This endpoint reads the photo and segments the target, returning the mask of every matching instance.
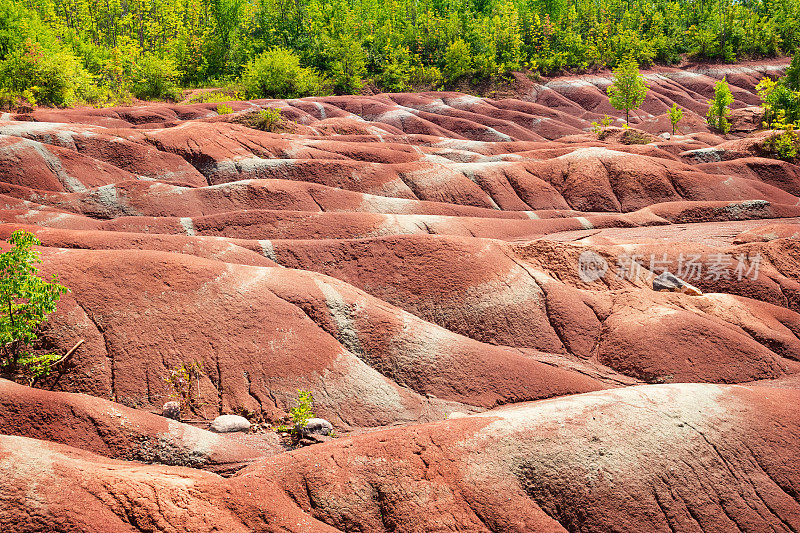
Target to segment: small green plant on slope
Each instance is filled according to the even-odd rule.
[[[252,127],[263,131],[273,132],[276,131],[282,122],[282,114],[280,109],[268,107],[260,110],[251,121]]]
[[[223,103],[220,103],[217,107],[217,113],[220,115],[232,114],[234,111],[231,107]]]
[[[313,400],[312,392],[298,389],[298,397],[295,401],[295,406],[290,409],[290,417],[292,422],[292,426],[282,425],[275,429],[280,432],[288,432],[291,436],[293,444],[298,443],[302,437],[309,419],[314,418],[314,414],[312,410]]]
[[[615,69],[612,84],[607,90],[610,103],[614,108],[625,112],[626,124],[629,124],[629,119],[630,111],[639,108],[643,102],[648,91],[649,87],[644,79],[639,72],[639,66],[634,59],[628,59],[623,62]]]
[[[672,107],[669,111],[668,114],[672,127],[672,135],[675,135],[677,131],[677,126],[680,121],[683,117],[683,109],[679,108],[677,104],[673,103]]]
[[[199,398],[199,385],[201,377],[204,375],[202,363],[194,361],[190,363],[182,363],[172,368],[169,372],[169,374],[164,380],[171,388],[170,398],[177,400],[180,404],[182,415],[187,415],[198,409],[201,405]]]
[[[593,131],[599,140],[603,140],[607,134],[607,129],[612,123],[612,119],[609,115],[605,115],[599,122],[595,121],[591,123],[591,126]]]
[[[39,327],[45,322],[49,314],[56,310],[57,303],[63,293],[68,292],[67,288],[57,283],[55,275],[50,283],[37,276],[38,268],[36,264],[41,262],[38,252],[31,247],[42,244],[33,234],[18,230],[13,232],[8,241],[13,247],[0,255],[0,367],[4,373],[15,376],[20,372],[33,383],[36,379],[47,376],[51,371],[53,363],[59,359],[58,354],[35,354],[28,351],[32,343],[37,340]]]
[[[713,128],[722,133],[728,133],[730,130],[730,124],[727,119],[731,112],[729,106],[734,100],[727,82],[726,78],[724,78],[715,84],[715,95],[713,99],[708,101],[710,107],[707,113],[707,122]]]

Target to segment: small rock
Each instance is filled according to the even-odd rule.
[[[662,291],[679,292],[691,295],[699,296],[703,294],[699,289],[684,281],[668,271],[665,271],[653,280],[653,290],[658,291]]]
[[[333,430],[333,427],[331,423],[325,419],[319,418],[312,418],[308,420],[308,421],[304,429],[304,434],[307,435],[317,434],[320,435],[330,435]]]
[[[668,132],[663,132],[658,136],[666,140],[670,140],[671,138],[671,134]]]
[[[180,403],[176,401],[170,401],[165,403],[162,409],[162,416],[172,419],[176,420],[180,420],[181,414]]]
[[[215,418],[211,425],[210,429],[215,432],[222,433],[235,432],[242,431],[246,432],[250,429],[251,423],[245,418],[241,416],[228,414],[229,415],[222,415]]]

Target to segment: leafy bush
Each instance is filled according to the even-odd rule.
[[[166,99],[175,101],[180,98],[180,92],[176,84],[178,73],[173,62],[168,59],[162,59],[152,54],[144,54],[136,64],[131,83],[131,91],[137,98],[145,100]]]
[[[472,73],[472,59],[470,47],[463,39],[457,39],[449,44],[444,54],[443,67],[443,74],[448,81],[452,81]]]
[[[787,161],[794,161],[798,156],[800,148],[800,134],[794,129],[793,125],[789,124],[781,131],[777,131],[765,140],[762,145],[766,152],[773,154],[778,158]]]
[[[383,89],[389,92],[400,92],[408,90],[411,76],[411,55],[409,50],[405,46],[388,45],[384,51],[384,58],[382,64],[381,72],[378,78],[378,82]]]
[[[764,110],[764,117],[765,127],[772,127],[773,123],[785,123],[800,124],[800,80],[795,81],[794,76],[800,77],[800,54],[796,54],[786,76],[778,80],[764,78],[756,85],[756,89],[761,99]]]
[[[286,49],[276,48],[262,54],[248,64],[242,75],[241,83],[248,98],[295,98],[325,94],[329,88],[329,82],[314,69],[302,67],[298,56]]]
[[[290,417],[292,424],[291,426],[283,425],[276,428],[278,432],[288,432],[292,439],[293,444],[297,444],[303,436],[306,427],[309,420],[315,416],[312,410],[313,400],[312,392],[298,389],[298,397],[295,401],[295,406],[290,409]]]
[[[268,107],[260,110],[250,118],[247,125],[252,128],[270,132],[276,132],[280,127],[283,121],[281,111],[280,109]]]
[[[639,73],[639,65],[632,59],[628,59],[622,63],[615,69],[612,84],[607,90],[611,105],[616,109],[625,111],[626,124],[629,124],[629,114],[631,110],[638,109],[643,102],[648,91],[648,86],[644,79]]]
[[[234,111],[233,109],[225,104],[219,104],[216,109],[217,109],[217,113],[220,115],[232,114]]]
[[[12,246],[10,250],[0,254],[0,367],[4,372],[13,376],[20,372],[32,381],[40,377],[45,377],[51,372],[51,366],[59,357],[55,354],[34,354],[27,351],[38,338],[38,330],[52,312],[56,310],[57,303],[63,293],[68,292],[67,288],[57,283],[55,275],[50,283],[37,276],[38,268],[36,264],[41,262],[38,252],[31,247],[42,244],[33,234],[18,230],[13,232],[8,241]]]
[[[229,88],[210,90],[197,92],[181,103],[187,104],[202,103],[221,103],[233,101],[242,99],[237,88]]]
[[[793,57],[791,62],[786,72],[785,79],[785,84],[788,89],[792,91],[800,91],[800,52],[797,52]]]
[[[612,119],[609,115],[604,115],[600,122],[594,121],[591,124],[592,129],[595,134],[599,140],[603,140],[607,134],[607,129],[612,123]]]
[[[92,87],[93,81],[89,74],[80,64],[76,57],[67,51],[45,51],[37,41],[27,40],[22,47],[15,49],[0,62],[0,84],[8,93],[27,100],[31,104],[37,104],[59,106],[68,106],[91,98],[95,92]]]
[[[728,133],[730,130],[730,124],[727,119],[731,112],[729,106],[734,100],[725,77],[723,79],[715,84],[715,94],[714,99],[708,101],[710,107],[707,113],[707,121],[710,126],[722,133]]]
[[[425,65],[412,68],[411,78],[410,80],[413,86],[427,86],[434,89],[439,89],[443,82],[443,77],[441,71],[435,66],[423,66]]]

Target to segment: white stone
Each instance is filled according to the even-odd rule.
[[[241,431],[245,432],[249,430],[251,425],[247,419],[241,416],[228,414],[228,415],[217,416],[211,424],[210,430],[220,433],[236,432]]]

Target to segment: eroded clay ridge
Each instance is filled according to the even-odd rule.
[[[800,530],[800,417],[796,412],[800,364],[800,166],[765,157],[754,86],[762,76],[781,74],[786,62],[656,69],[646,74],[653,88],[633,121],[642,144],[626,144],[622,129],[598,141],[589,123],[613,111],[604,95],[607,75],[518,81],[516,98],[484,99],[457,93],[398,94],[229,103],[234,114],[218,115],[215,104],[37,111],[0,117],[0,239],[19,228],[34,232],[42,242],[43,271],[70,288],[43,333],[44,346],[62,353],[84,340],[64,371],[42,383],[44,391],[0,381],[0,525],[4,531],[731,531]],[[236,439],[156,416],[170,392],[164,378],[172,367],[202,361],[201,416],[246,411],[275,422],[285,415],[299,389],[313,391],[316,413],[332,421],[342,437],[288,454],[269,436]],[[735,96],[733,133],[723,137],[709,131],[702,120],[715,83],[725,75]],[[265,107],[281,108],[285,131],[273,134],[243,126],[248,114]],[[680,274],[704,294],[653,291],[653,279],[664,269]],[[669,137],[667,111],[674,101],[687,110],[679,134]],[[607,267],[601,276],[586,275],[586,258]]]

